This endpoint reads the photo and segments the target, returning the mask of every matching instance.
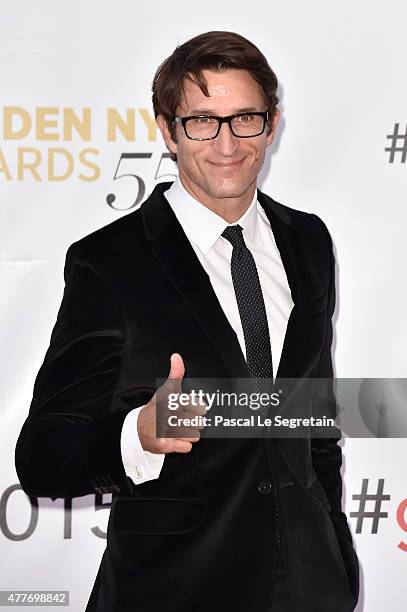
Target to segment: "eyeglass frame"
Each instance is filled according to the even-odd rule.
[[[226,116],[206,115],[186,116],[182,117],[178,116],[173,116],[173,122],[177,123],[182,125],[185,134],[187,138],[196,141],[214,140],[218,136],[223,123],[228,123],[231,133],[238,138],[248,138],[260,136],[264,132],[268,118],[269,111],[248,111],[246,112],[241,112]],[[203,118],[216,119],[218,122],[218,130],[214,136],[205,138],[193,138],[188,135],[185,125],[190,119],[196,119],[198,118]],[[264,120],[262,131],[257,134],[245,136],[241,136],[234,133],[231,122],[236,117],[245,115],[256,116],[262,116]]]

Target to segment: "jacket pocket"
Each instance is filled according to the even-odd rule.
[[[207,500],[200,498],[189,499],[169,498],[150,498],[116,497],[112,506],[109,521],[109,531],[115,534],[139,534],[148,535],[183,534],[195,531],[203,524],[206,519],[208,511],[208,505]]]
[[[335,529],[344,564],[348,579],[350,589],[356,601],[358,600],[360,584],[359,583],[360,578],[359,563],[357,555],[353,545],[352,536],[349,530],[346,515],[342,512],[332,512],[330,516]]]

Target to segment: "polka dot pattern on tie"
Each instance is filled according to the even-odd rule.
[[[243,236],[243,228],[239,225],[228,226],[221,235],[232,244],[231,273],[245,340],[247,366],[251,377],[258,379],[273,379],[273,372],[271,346],[266,312],[263,295],[255,262],[252,254],[246,245]]]

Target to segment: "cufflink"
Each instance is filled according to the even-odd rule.
[[[142,467],[140,465],[136,465],[135,468],[136,474],[136,478],[139,479],[143,478],[143,474]]]

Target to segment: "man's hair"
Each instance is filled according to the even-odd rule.
[[[252,77],[259,85],[262,91],[266,108],[269,113],[268,117],[269,131],[276,111],[277,105],[279,100],[276,93],[278,84],[277,77],[269,65],[265,57],[255,45],[247,39],[237,33],[224,31],[210,31],[197,36],[176,47],[173,53],[160,65],[155,74],[152,85],[152,100],[155,117],[162,115],[168,126],[172,139],[176,142],[175,124],[173,120],[184,93],[185,78],[197,84],[205,96],[209,96],[207,85],[202,73],[203,69],[220,71],[230,69],[239,69],[248,71]],[[176,155],[171,153],[171,159],[176,160]]]

